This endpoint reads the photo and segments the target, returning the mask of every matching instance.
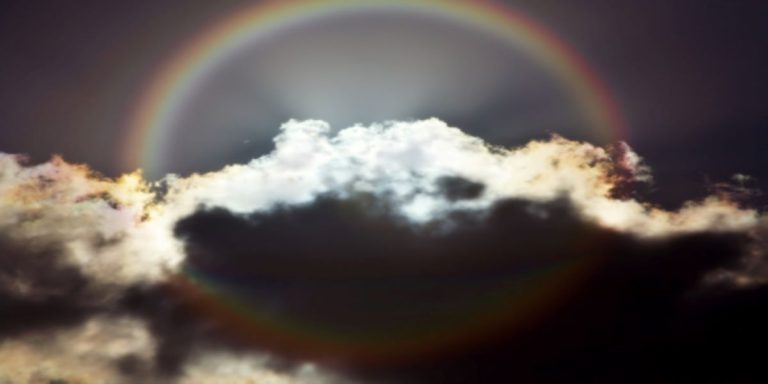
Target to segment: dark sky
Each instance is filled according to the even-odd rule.
[[[72,197],[88,186],[70,169],[21,180],[0,174],[14,189],[2,203],[14,209],[0,220],[0,341],[68,329],[94,318],[129,317],[145,321],[157,355],[109,357],[108,364],[130,383],[181,377],[186,364],[205,352],[263,352],[275,357],[274,370],[289,373],[306,359],[358,381],[377,383],[596,382],[756,382],[764,374],[762,354],[752,352],[768,343],[768,318],[766,197],[744,192],[754,188],[768,190],[768,107],[768,4],[761,1],[545,1],[511,3],[560,35],[586,57],[614,93],[630,127],[627,141],[651,166],[656,182],[638,188],[620,172],[632,172],[619,150],[608,172],[592,157],[565,152],[541,168],[556,173],[575,168],[574,179],[596,190],[618,178],[609,197],[577,194],[489,195],[498,172],[478,183],[468,175],[440,178],[397,195],[399,174],[370,177],[376,188],[356,192],[357,184],[329,184],[327,193],[302,191],[302,161],[303,147],[273,162],[227,174],[276,183],[276,187],[221,179],[166,196],[162,185],[153,191],[155,211],[127,209],[109,190]],[[199,2],[161,0],[141,2],[83,0],[78,2],[3,2],[0,11],[0,151],[29,154],[36,163],[58,154],[111,176],[130,170],[119,160],[127,120],[143,85],[177,46],[244,2],[239,1]],[[474,52],[482,70],[466,69],[458,56],[445,73],[467,73],[439,91],[477,85],[403,112],[397,95],[382,90],[382,109],[330,111],[346,101],[330,98],[329,120],[342,125],[356,119],[425,117],[447,104],[445,121],[498,145],[523,145],[528,139],[546,137],[549,123],[580,139],[592,140],[562,100],[531,62],[469,33],[432,25],[443,37],[446,52]],[[189,132],[175,136],[162,171],[207,171],[268,152],[271,146],[269,131],[243,147],[248,131],[232,130],[232,136],[209,132],[195,113],[217,117],[227,108],[216,88],[233,82],[249,61],[235,61],[190,103]],[[281,69],[294,51],[280,47],[322,46],[324,37],[370,28],[383,39],[412,34],[414,42],[428,41],[406,19],[388,36],[387,18],[323,27],[304,37],[300,28],[253,51],[275,54],[256,66]],[[676,208],[684,201],[722,192],[757,210],[755,222],[735,230],[725,224],[750,214],[735,205],[694,208],[724,210],[719,221],[681,232],[665,227],[668,212],[653,211],[628,197]],[[158,245],[179,245],[180,265],[162,279],[115,282],[110,300],[97,300],[103,283],[85,265],[100,268],[97,256],[123,257],[117,268],[167,256]],[[267,106],[258,124],[276,124],[298,113],[281,99],[294,100],[312,76],[286,70],[261,81],[276,88],[253,94]],[[425,195],[453,208],[424,222],[409,221],[399,209]],[[232,299],[224,304],[260,311],[267,335],[239,314],[203,315],[216,293]],[[612,227],[591,210],[590,204],[660,225],[664,234],[653,237],[649,228]],[[421,152],[405,149],[392,169],[414,176]],[[525,69],[517,78],[493,66],[507,58]],[[212,286],[217,292],[183,294],[185,281]],[[511,122],[536,124],[516,135],[496,128]],[[389,353],[410,347],[428,350],[399,360]],[[467,323],[492,333],[456,335]],[[284,146],[301,144],[303,131],[292,131]],[[528,95],[534,113],[505,102],[507,97],[525,104]],[[317,59],[330,67],[343,50]],[[350,40],[350,48],[375,51],[377,47]],[[136,243],[160,255],[132,254]],[[487,209],[473,210],[471,203],[493,199]],[[479,94],[466,111],[452,107]],[[412,81],[429,83],[431,73],[419,72]],[[70,259],[79,252],[93,257],[77,264]],[[260,180],[251,174],[265,170],[278,174]],[[293,188],[314,198],[307,201],[292,196]],[[542,88],[509,88],[510,84],[540,84]],[[737,173],[755,176],[756,180],[730,180]],[[187,203],[203,201],[209,193],[214,207]],[[592,185],[591,170],[604,177]],[[557,272],[574,271],[575,281]],[[335,93],[320,87],[307,92]],[[536,184],[541,175],[520,183]]]
[[[763,1],[611,1],[592,0],[578,2],[544,1],[514,4],[560,35],[586,57],[611,87],[631,127],[629,142],[653,168],[657,179],[654,199],[670,205],[704,192],[708,181],[721,181],[740,171],[764,181],[768,179],[761,156],[768,144],[764,126],[768,121],[768,110],[764,106],[768,90],[768,57],[765,53],[768,39],[768,11]],[[0,13],[0,49],[4,53],[0,68],[0,150],[30,154],[36,160],[46,160],[50,154],[58,153],[73,161],[86,163],[109,175],[129,170],[116,159],[126,121],[141,86],[177,45],[227,12],[238,7],[242,2],[180,2],[164,0],[141,4],[105,1],[81,1],[76,4],[48,2],[5,2]],[[442,118],[470,132],[481,134],[511,110],[501,106],[480,112]],[[268,143],[207,166],[213,170],[223,163],[246,160],[269,149]],[[497,144],[521,144],[521,138],[497,139]],[[189,172],[189,167],[169,170]]]

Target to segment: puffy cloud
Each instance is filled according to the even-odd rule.
[[[719,186],[717,193],[673,211],[665,210],[632,194],[633,184],[651,182],[650,170],[625,143],[609,149],[556,137],[515,148],[498,148],[435,119],[349,127],[335,133],[322,121],[288,121],[275,139],[275,151],[245,164],[234,164],[214,172],[147,182],[138,172],[112,180],[58,158],[31,167],[17,156],[0,154],[0,312],[8,319],[0,328],[0,359],[6,371],[29,380],[56,375],[75,381],[88,364],[86,380],[117,381],[139,376],[193,383],[226,377],[229,383],[256,378],[273,382],[341,380],[305,365],[283,370],[270,368],[268,354],[286,352],[270,344],[244,348],[223,333],[221,324],[198,318],[193,304],[170,294],[175,276],[190,269],[213,275],[237,269],[252,279],[289,279],[305,289],[261,288],[270,297],[252,296],[259,306],[277,299],[290,319],[345,327],[356,318],[370,318],[375,312],[385,328],[398,323],[396,301],[411,309],[411,315],[462,309],[464,302],[447,300],[447,307],[418,301],[431,295],[477,299],[491,292],[471,278],[445,285],[431,275],[400,285],[395,295],[365,302],[382,289],[359,276],[369,276],[371,266],[395,277],[414,270],[452,273],[500,271],[499,281],[506,281],[527,263],[565,261],[583,250],[573,240],[595,235],[599,242],[588,250],[608,261],[564,313],[572,316],[581,304],[600,314],[602,304],[624,321],[636,310],[654,310],[654,304],[663,308],[697,287],[701,278],[756,290],[764,280],[765,219],[759,211],[738,205],[740,186]],[[341,294],[313,279],[316,271],[347,273],[355,290]],[[561,323],[542,326],[579,333],[594,317],[583,317],[573,326]],[[645,303],[628,311],[617,304],[623,299]],[[318,294],[327,305],[316,309],[307,297]],[[34,359],[44,363],[36,370],[22,366]],[[374,255],[362,262],[344,254]],[[663,288],[656,289],[645,282],[661,279]],[[638,340],[617,331],[630,346]],[[547,339],[549,344],[565,350],[570,346]],[[38,341],[42,334],[54,341],[44,346]],[[648,328],[667,335],[667,327]],[[632,286],[649,288],[639,294]],[[615,297],[604,292],[625,292]]]
[[[191,358],[184,371],[178,380],[179,384],[248,384],[252,383],[277,384],[293,384],[297,383],[320,384],[344,384],[348,380],[320,369],[311,363],[305,363],[290,370],[277,370],[270,367],[270,357],[252,353],[242,353],[238,354],[219,352],[210,352]]]
[[[0,342],[0,382],[19,383],[39,383],[62,382],[125,383],[132,382],[121,376],[120,369],[116,367],[120,361],[134,360],[138,364],[152,364],[154,350],[153,339],[140,320],[122,317],[96,316],[76,327],[61,331],[40,332],[27,334]]]
[[[496,148],[436,119],[420,121],[355,126],[331,135],[329,125],[320,121],[291,121],[283,125],[274,152],[245,164],[227,166],[219,171],[182,178],[171,175],[155,185],[143,180],[138,172],[113,180],[102,178],[84,166],[68,164],[59,158],[37,166],[24,166],[15,155],[0,155],[0,228],[4,236],[34,248],[56,244],[66,262],[77,267],[89,277],[104,283],[124,285],[139,281],[157,281],[182,262],[181,245],[171,236],[174,223],[202,206],[217,206],[242,214],[269,210],[277,204],[298,204],[310,202],[319,195],[331,192],[342,194],[366,192],[395,198],[403,215],[414,222],[425,222],[458,208],[485,209],[501,199],[521,199],[538,202],[551,201],[564,197],[572,201],[582,216],[603,226],[642,236],[658,236],[709,230],[743,230],[758,225],[758,211],[740,208],[724,194],[717,194],[698,202],[690,202],[674,213],[635,199],[615,197],[616,190],[628,181],[644,181],[650,178],[647,166],[623,143],[617,152],[555,136],[547,141],[535,141],[518,148]],[[472,200],[447,198],[438,192],[451,177],[482,185],[482,194]]]
[[[319,121],[290,121],[283,126],[273,153],[243,165],[230,166],[220,171],[181,179],[171,179],[167,198],[171,205],[185,214],[198,205],[219,206],[240,213],[265,210],[277,203],[305,203],[322,193],[351,191],[387,194],[398,200],[405,215],[413,221],[425,221],[452,209],[470,206],[482,209],[501,199],[513,198],[534,201],[551,201],[564,196],[572,200],[584,217],[608,227],[644,236],[657,236],[705,230],[737,230],[754,226],[758,219],[757,211],[739,208],[725,196],[714,196],[699,202],[691,202],[678,212],[669,212],[634,199],[618,198],[613,193],[627,181],[648,181],[650,177],[648,169],[624,143],[614,152],[585,143],[554,137],[547,141],[534,141],[522,147],[509,149],[492,146],[436,119],[411,122],[393,122],[365,127],[357,126],[345,129],[331,137],[329,124]],[[458,177],[485,185],[483,196],[471,202],[450,202],[435,194],[439,178]]]
[[[0,383],[122,383],[126,384],[140,382],[192,384],[237,384],[260,383],[281,384],[298,383],[338,383],[342,380],[310,364],[304,364],[291,370],[276,370],[270,367],[270,357],[253,353],[236,354],[221,352],[211,352],[192,356],[179,377],[167,377],[157,376],[152,373],[155,362],[155,341],[143,321],[126,316],[96,316],[76,327],[61,331],[32,333],[0,342]]]
[[[129,174],[114,181],[100,177],[84,166],[69,164],[57,157],[47,163],[34,166],[23,166],[16,155],[0,155],[0,231],[7,238],[27,249],[42,247],[56,247],[60,256],[58,261],[76,267],[84,274],[104,285],[131,284],[137,281],[152,281],[161,278],[164,269],[173,264],[173,247],[159,222],[151,219],[154,196],[139,173]]]

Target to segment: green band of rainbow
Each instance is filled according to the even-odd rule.
[[[302,1],[266,1],[247,7],[221,19],[190,40],[166,61],[146,85],[129,120],[121,156],[123,165],[128,168],[148,168],[156,164],[165,137],[180,108],[199,82],[204,79],[216,67],[244,47],[280,30],[324,17],[355,12],[388,11],[406,12],[439,17],[484,30],[507,41],[529,53],[561,80],[596,129],[604,137],[616,140],[625,138],[626,127],[622,116],[608,89],[583,58],[563,41],[547,29],[523,14],[491,1],[409,0],[306,0]]]

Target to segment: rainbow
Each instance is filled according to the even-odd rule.
[[[156,164],[161,144],[185,100],[214,69],[241,49],[281,30],[326,17],[358,12],[407,12],[441,18],[488,32],[527,52],[560,79],[595,128],[603,136],[617,141],[626,137],[626,125],[619,109],[605,84],[589,66],[586,60],[553,33],[524,14],[490,1],[410,0],[306,0],[302,1],[266,1],[239,10],[217,21],[187,42],[167,60],[143,88],[128,121],[120,163],[127,169],[146,168]]]
[[[134,168],[155,164],[160,150],[159,146],[187,97],[216,67],[243,48],[284,29],[326,17],[358,12],[408,12],[437,17],[486,31],[529,53],[561,80],[595,128],[602,134],[613,139],[625,138],[626,127],[619,109],[605,85],[582,57],[554,34],[525,15],[501,5],[487,1],[396,0],[309,0],[305,1],[268,1],[249,6],[219,20],[190,40],[163,65],[144,87],[128,124],[122,159],[124,166]],[[202,313],[216,319],[240,338],[274,346],[303,356],[331,354],[364,361],[396,360],[448,351],[487,337],[501,330],[520,329],[563,300],[570,288],[582,281],[597,262],[589,255],[580,260],[573,260],[560,265],[540,266],[511,279],[509,285],[488,301],[467,309],[468,318],[455,321],[444,329],[386,340],[342,335],[282,318],[275,318],[249,304],[217,277],[186,269],[174,278],[172,286],[179,295]]]

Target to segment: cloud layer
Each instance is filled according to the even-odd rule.
[[[738,195],[726,188],[700,201],[690,202],[677,211],[666,211],[639,197],[635,187],[653,180],[642,159],[623,143],[609,149],[556,137],[517,148],[494,147],[436,119],[349,127],[332,134],[329,125],[321,121],[287,121],[276,138],[274,152],[245,164],[230,165],[219,171],[184,178],[171,175],[157,182],[144,181],[139,172],[115,180],[100,177],[85,166],[73,165],[55,157],[51,162],[29,166],[19,156],[0,154],[0,311],[7,320],[0,328],[0,378],[20,382],[59,379],[133,382],[138,377],[181,382],[213,382],[213,377],[232,377],[220,382],[246,382],[255,375],[274,381],[339,382],[342,376],[328,373],[329,367],[359,378],[387,377],[397,381],[416,373],[424,380],[446,381],[425,366],[437,364],[427,351],[443,346],[416,329],[448,327],[445,323],[476,312],[475,304],[497,293],[500,285],[512,284],[507,291],[525,294],[553,286],[528,336],[507,333],[515,321],[480,328],[500,336],[484,351],[494,356],[524,356],[519,348],[507,349],[510,336],[519,345],[532,346],[525,360],[532,368],[544,363],[544,349],[557,351],[553,361],[564,364],[571,356],[568,351],[588,349],[601,358],[621,356],[615,345],[616,339],[651,355],[664,342],[691,345],[700,331],[713,328],[712,316],[692,322],[701,328],[675,337],[671,318],[691,325],[691,307],[720,317],[725,304],[709,294],[680,310],[678,301],[701,290],[720,292],[720,298],[747,292],[759,298],[764,278],[765,218],[759,211],[739,206]],[[296,346],[309,338],[289,334],[266,340],[260,332],[232,333],[241,320],[222,320],[201,314],[194,301],[176,294],[178,277],[196,273],[222,289],[222,295],[244,297],[246,307],[263,309],[266,317],[278,324],[297,324],[312,331],[331,333],[335,339],[358,333],[386,335],[385,329],[409,333],[425,368],[401,365],[361,369],[349,351],[358,351],[358,342]],[[566,300],[562,288],[543,274],[528,285],[517,282],[521,272],[589,258],[589,270],[567,289],[576,292]],[[481,348],[462,339],[441,337],[465,349]],[[486,357],[474,368],[497,373],[487,366],[497,357]],[[473,365],[453,355],[452,366]],[[726,303],[757,300],[746,295]],[[514,295],[500,298],[514,307]],[[590,313],[556,321],[557,316]],[[573,335],[594,335],[590,342]],[[388,354],[374,350],[376,359]]]

